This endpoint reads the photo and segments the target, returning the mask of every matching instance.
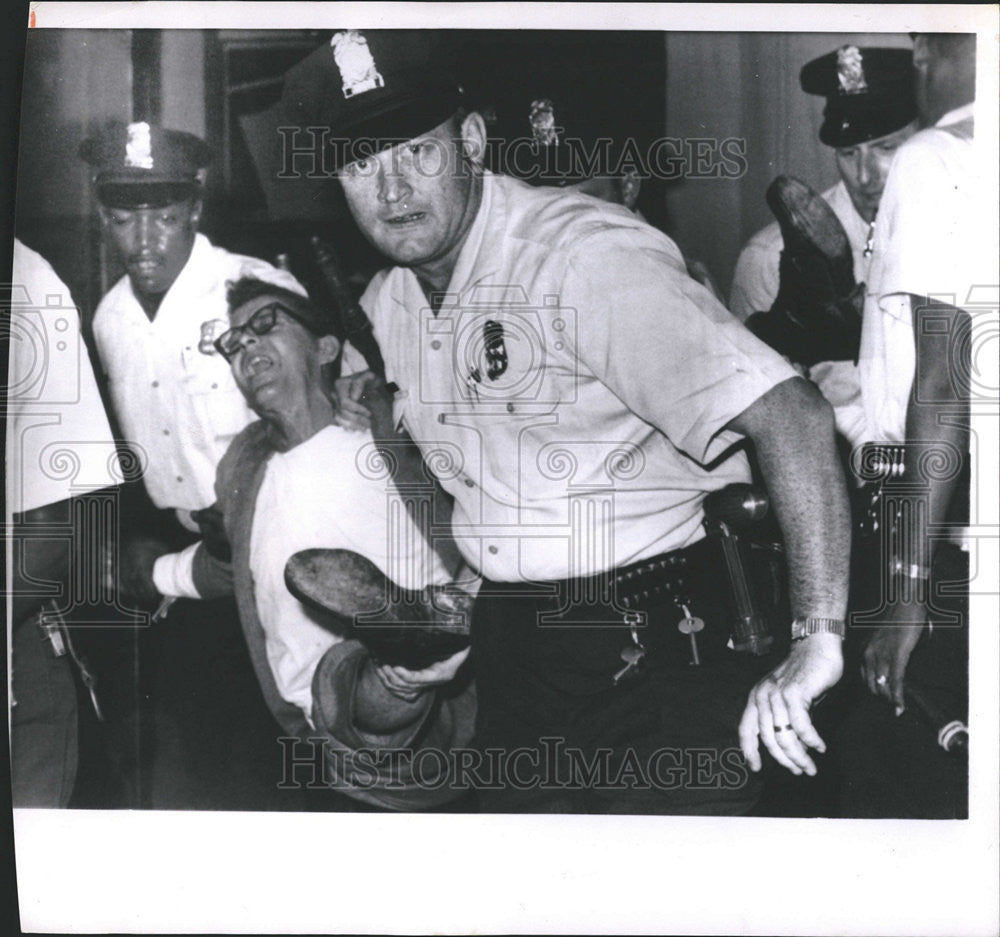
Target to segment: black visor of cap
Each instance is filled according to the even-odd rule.
[[[829,99],[824,111],[824,121],[820,130],[820,139],[824,144],[835,147],[851,146],[889,135],[905,127],[916,118],[916,107],[904,92],[897,101],[881,101],[878,105],[854,103],[850,98]]]
[[[334,168],[338,170],[350,162],[404,142],[433,130],[453,115],[464,102],[463,93],[455,80],[446,74],[415,77],[411,76],[386,75],[386,87],[366,92],[343,103],[336,115],[331,117],[328,141],[334,155]]]
[[[143,207],[160,208],[200,196],[202,189],[198,182],[98,182],[96,189],[99,201],[104,205],[111,208],[139,208]]]

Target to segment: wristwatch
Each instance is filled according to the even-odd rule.
[[[791,628],[791,637],[792,641],[800,640],[810,635],[820,633],[830,633],[835,634],[842,638],[846,637],[846,628],[845,621],[841,619],[825,618],[798,618],[793,620]]]

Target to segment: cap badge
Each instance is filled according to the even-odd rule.
[[[330,42],[336,65],[341,75],[344,99],[349,99],[355,95],[379,88],[384,87],[384,79],[377,69],[365,37],[355,29],[334,34]]]
[[[145,122],[135,122],[127,125],[127,135],[125,157],[125,166],[146,169],[153,169],[153,159],[151,151],[150,125]]]
[[[536,146],[549,146],[558,144],[558,136],[552,101],[548,99],[539,99],[533,101],[530,108],[529,118],[533,139]]]
[[[213,355],[217,354],[214,344],[215,340],[221,336],[229,327],[228,321],[218,318],[201,322],[200,333],[200,338],[198,348],[201,353],[207,355]]]
[[[868,89],[863,68],[861,51],[855,46],[844,46],[837,51],[837,73],[841,92],[847,94],[865,93]]]

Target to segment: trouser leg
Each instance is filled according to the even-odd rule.
[[[478,790],[481,808],[487,812],[575,812],[737,814],[750,811],[760,795],[760,780],[749,772],[738,749],[737,726],[750,688],[766,664],[728,652],[718,629],[722,610],[705,590],[695,590],[690,611],[709,620],[714,633],[704,635],[702,666],[691,667],[687,639],[676,631],[681,612],[672,603],[649,608],[643,639],[648,649],[648,664],[641,678],[614,685],[611,675],[623,666],[619,654],[630,640],[628,627],[608,624],[619,614],[605,604],[574,609],[575,625],[544,622],[559,600],[525,594],[519,587],[485,583],[473,613],[473,658],[477,679],[478,712],[476,741],[486,773],[499,785]]]
[[[76,776],[78,756],[78,718],[76,689],[67,657],[55,657],[35,618],[31,618],[14,628],[12,655],[14,704],[11,715],[11,754],[13,801],[14,807],[64,807],[68,805]]]

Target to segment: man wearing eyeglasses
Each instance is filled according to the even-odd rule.
[[[248,277],[230,288],[231,326],[214,341],[249,406],[260,418],[236,437],[219,466],[216,489],[232,549],[232,563],[221,562],[200,543],[156,559],[152,580],[161,594],[199,599],[235,593],[246,640],[265,701],[288,736],[301,741],[322,737],[328,747],[329,783],[358,801],[399,810],[435,807],[455,799],[462,791],[447,784],[448,776],[431,777],[429,760],[415,766],[416,751],[423,745],[442,752],[471,740],[474,694],[466,673],[439,699],[436,688],[451,684],[468,654],[468,648],[419,670],[376,663],[361,644],[332,629],[328,618],[304,606],[286,587],[285,566],[294,553],[313,548],[338,548],[358,553],[405,590],[449,583],[449,571],[406,512],[390,523],[387,484],[381,474],[361,470],[375,450],[372,437],[354,434],[334,423],[335,409],[323,371],[338,358],[340,347],[328,320],[313,303],[294,292]],[[394,758],[365,757],[364,752],[391,749]]]
[[[90,167],[105,243],[122,261],[126,274],[104,295],[93,320],[94,338],[121,436],[136,453],[144,484],[124,486],[117,581],[123,601],[154,611],[162,597],[149,586],[152,563],[166,542],[177,548],[218,525],[213,506],[215,469],[234,436],[255,418],[210,339],[227,325],[226,283],[246,273],[271,280],[299,294],[303,289],[289,274],[255,258],[237,255],[214,245],[198,231],[209,150],[203,141],[192,135],[140,121],[109,126],[81,143],[80,155]],[[232,797],[223,778],[214,794],[206,779],[215,776],[219,759],[211,740],[241,719],[243,725],[258,725],[247,717],[248,700],[255,700],[254,680],[244,654],[234,607],[223,602],[210,606],[179,603],[170,612],[168,630],[141,634],[139,673],[121,676],[155,680],[156,693],[150,688],[156,737],[150,800],[155,807],[223,806]],[[220,694],[210,723],[193,700],[214,693],[220,668],[231,673],[227,694]],[[130,685],[123,688],[126,709],[145,696]],[[137,733],[127,727],[122,734],[130,739]],[[217,537],[219,554],[229,548]],[[260,711],[260,725],[267,725],[267,713]]]

